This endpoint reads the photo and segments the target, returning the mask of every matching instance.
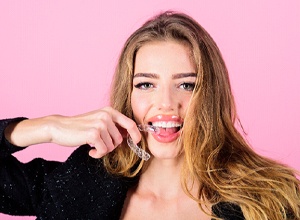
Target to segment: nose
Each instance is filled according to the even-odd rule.
[[[161,87],[157,93],[156,98],[156,102],[155,100],[158,109],[160,110],[167,111],[174,110],[176,106],[176,99],[175,94],[170,88],[166,87],[162,88]]]

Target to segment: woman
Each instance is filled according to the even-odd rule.
[[[72,117],[54,115],[41,118],[24,120],[20,118],[1,121],[1,128],[1,203],[0,208],[2,212],[19,215],[35,215],[42,219],[185,219],[300,219],[300,205],[299,182],[290,168],[256,154],[248,145],[234,127],[236,116],[235,108],[226,67],[216,44],[206,31],[193,19],[184,14],[169,12],[165,12],[150,20],[130,36],[123,48],[115,73],[111,96],[111,106],[81,115]],[[22,164],[8,154],[26,146],[44,142],[51,142],[67,146],[85,145],[78,148],[65,163],[51,162],[37,159],[27,164]],[[127,146],[127,136],[152,156],[148,161],[142,160]],[[137,125],[152,127],[152,132],[139,132]]]

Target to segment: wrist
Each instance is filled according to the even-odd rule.
[[[62,122],[63,118],[63,116],[59,115],[52,115],[44,117],[41,120],[43,121],[41,126],[43,131],[45,140],[50,143],[55,143],[56,137],[60,130],[60,123]]]
[[[4,136],[5,138],[8,142],[17,146],[12,139],[13,139],[12,135],[15,128],[18,123],[21,123],[19,122],[13,122],[9,124],[8,124],[4,131]]]
[[[53,128],[55,125],[55,119],[54,121],[55,116],[46,116],[44,117],[24,120],[19,122],[14,122],[8,125],[5,130],[4,133],[6,139],[12,144],[16,146],[23,147],[25,147],[31,145],[44,143],[51,142],[52,140],[52,134]]]

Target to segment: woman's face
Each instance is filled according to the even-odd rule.
[[[180,148],[178,141],[186,112],[194,87],[196,79],[196,72],[194,63],[192,62],[189,47],[184,44],[171,40],[167,41],[158,41],[147,43],[139,49],[136,56],[131,101],[134,117],[138,124],[150,124],[159,128],[159,134],[147,133],[147,140],[149,149],[155,158],[169,159],[174,158],[178,155]]]

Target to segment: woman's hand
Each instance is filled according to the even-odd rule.
[[[49,142],[65,146],[77,146],[87,144],[96,147],[89,152],[90,157],[99,158],[112,151],[123,141],[123,137],[126,137],[127,131],[135,143],[139,142],[141,138],[141,135],[134,121],[111,107],[106,107],[101,109],[83,114],[71,117],[56,115],[47,116],[42,118],[30,119],[22,121],[18,123],[9,125],[5,131],[5,137],[13,144],[20,146],[26,146],[36,144]]]

